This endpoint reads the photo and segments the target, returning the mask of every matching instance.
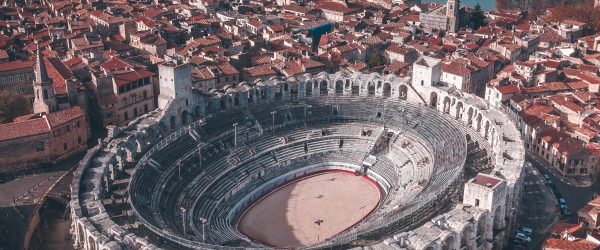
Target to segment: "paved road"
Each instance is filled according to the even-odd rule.
[[[552,191],[551,187],[544,182],[542,174],[540,171],[533,167],[526,166],[525,171],[524,184],[521,199],[521,204],[517,221],[518,224],[533,229],[534,233],[532,237],[532,243],[529,249],[535,249],[544,238],[546,232],[559,215],[559,211],[554,193]]]
[[[529,156],[529,155],[525,158],[535,167],[543,173],[547,174],[551,178],[552,183],[555,187],[555,192],[566,200],[568,206],[575,215],[570,217],[567,221],[573,223],[577,223],[577,218],[576,214],[579,209],[586,205],[588,201],[592,199],[596,193],[598,189],[598,183],[590,187],[577,187],[564,183],[561,178],[554,175],[551,172],[544,168],[544,166]]]

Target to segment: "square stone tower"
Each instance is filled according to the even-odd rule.
[[[460,24],[459,25],[460,19],[459,13],[460,5],[460,0],[448,0],[447,5],[446,11],[446,15],[448,19],[448,31],[451,32],[455,32],[459,30]]]

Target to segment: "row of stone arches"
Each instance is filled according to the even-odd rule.
[[[465,104],[462,100],[457,97],[442,93],[438,93],[436,90],[429,92],[429,101],[428,106],[437,110],[440,112],[450,116],[457,120],[461,120],[467,126],[472,128],[490,143],[493,147],[497,141],[495,124],[484,115],[484,110],[475,106]]]
[[[441,250],[473,249],[477,249],[489,239],[493,238],[497,232],[503,229],[505,225],[503,206],[499,205],[491,212],[486,211],[481,213],[476,219],[461,226],[454,231],[447,232],[447,235],[441,237],[439,242],[437,241],[432,241],[422,249]],[[492,213],[493,217],[489,217]]]

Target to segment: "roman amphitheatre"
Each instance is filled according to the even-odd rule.
[[[76,171],[72,187],[71,215],[75,244],[82,249],[175,249],[342,248],[366,247],[374,249],[500,249],[507,244],[508,236],[514,229],[522,178],[524,150],[518,131],[505,114],[488,106],[483,100],[443,85],[412,84],[420,79],[345,72],[243,82],[203,94],[190,88],[189,65],[172,63],[159,67],[161,77],[176,76],[174,81],[161,80],[160,108],[122,128],[114,128],[108,139],[89,151]]]

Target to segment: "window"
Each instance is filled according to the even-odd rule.
[[[70,132],[70,127],[68,124],[66,127],[66,132]]]
[[[148,111],[148,105],[146,104],[144,104],[144,113],[147,113]]]
[[[128,118],[128,112],[124,112],[124,120],[128,120],[129,116]]]
[[[424,86],[424,82],[425,81],[421,80],[421,86]]]
[[[480,202],[479,199],[475,199],[475,206],[477,206],[478,207]]]
[[[67,150],[68,149],[68,145],[69,144],[65,143],[63,145],[64,150]]]
[[[41,141],[37,141],[39,142],[35,142],[35,148],[37,152],[44,151],[44,143]]]
[[[82,139],[79,135],[78,139],[77,139],[79,144],[83,143],[82,142]]]
[[[49,97],[48,91],[45,89],[43,91],[43,96],[44,100],[47,100]]]
[[[143,98],[146,99],[147,99],[147,92],[145,89],[143,92]]]
[[[80,121],[77,121],[76,123],[76,127],[79,128],[80,126]]]

